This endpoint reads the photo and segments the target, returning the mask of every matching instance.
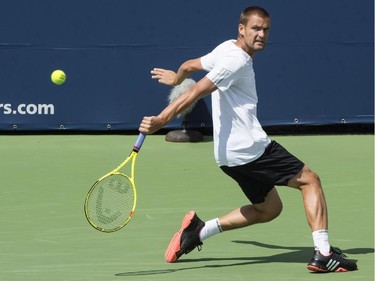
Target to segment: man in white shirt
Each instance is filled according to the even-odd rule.
[[[143,118],[139,130],[146,134],[152,134],[161,128],[194,102],[211,93],[214,143],[214,151],[216,162],[225,173],[234,179],[252,204],[241,207],[221,217],[204,222],[192,210],[185,215],[180,229],[173,237],[164,256],[167,262],[174,262],[180,257],[196,248],[200,249],[203,240],[221,232],[270,221],[276,218],[282,212],[282,203],[275,187],[281,185],[299,189],[302,193],[307,220],[311,229],[315,248],[313,258],[307,266],[309,270],[321,272],[338,272],[356,270],[357,264],[344,258],[340,251],[331,247],[328,241],[328,224],[326,203],[319,177],[302,162],[275,141],[271,141],[262,128],[257,118],[257,96],[252,58],[257,52],[263,50],[268,39],[271,22],[269,13],[260,7],[248,7],[241,13],[237,39],[225,41],[208,54],[200,58],[189,60],[183,63],[176,73],[170,70],[155,68],[152,72],[152,78],[164,84],[173,86],[178,85],[193,72],[205,70],[208,74],[170,104],[157,116],[147,116]]]

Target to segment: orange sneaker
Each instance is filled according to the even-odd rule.
[[[205,223],[196,215],[195,211],[189,211],[185,216],[182,222],[180,230],[176,233],[174,235],[165,253],[165,260],[170,263],[176,262],[183,254],[187,254],[193,250],[197,247],[200,252],[201,248],[201,245],[204,244],[200,241],[199,234]]]

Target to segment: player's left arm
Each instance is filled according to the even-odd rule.
[[[179,85],[190,75],[194,72],[198,71],[202,71],[203,69],[200,59],[201,58],[196,58],[198,59],[192,59],[184,62],[179,68],[177,72],[160,68],[155,68],[151,71],[152,77],[150,78],[158,80],[158,82],[167,85],[174,86]]]
[[[176,116],[188,107],[197,100],[211,93],[218,88],[206,77],[204,77],[193,86],[187,90],[180,96],[166,107],[159,115],[155,116],[145,116],[140,124],[139,131],[145,134],[152,134],[160,129],[168,123]]]

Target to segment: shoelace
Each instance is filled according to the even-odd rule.
[[[344,254],[341,249],[335,247],[331,247],[332,251],[332,252],[338,256],[345,258],[347,258],[347,255]]]
[[[333,260],[340,263],[341,264],[349,266],[352,266],[352,262],[346,259],[342,256],[335,253],[334,252],[331,258]]]

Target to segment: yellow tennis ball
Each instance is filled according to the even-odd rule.
[[[64,83],[66,79],[66,75],[64,71],[60,70],[56,70],[52,72],[51,76],[51,80],[54,84],[59,85],[60,85]]]

